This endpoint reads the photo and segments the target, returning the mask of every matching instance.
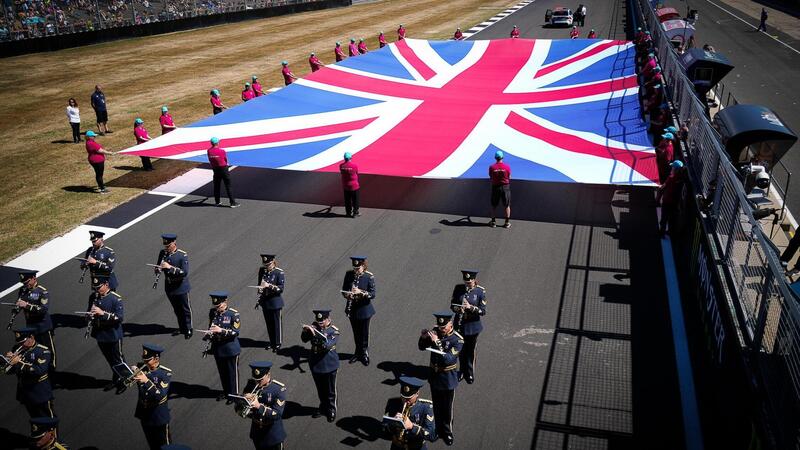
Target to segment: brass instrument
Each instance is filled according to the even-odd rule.
[[[409,418],[411,407],[413,406],[412,404],[408,402],[404,402],[404,406],[401,414],[402,416],[403,423],[403,427],[399,434],[398,435],[398,439],[403,440],[405,439],[405,434],[407,430],[405,428],[405,420]]]
[[[234,409],[239,416],[243,418],[247,418],[251,411],[250,402],[248,398],[248,403],[246,406],[241,404],[242,403],[237,403]],[[252,394],[258,396],[262,388],[259,381],[256,381],[255,385],[250,393],[246,393],[242,396],[247,397]]]
[[[26,349],[20,345],[12,354],[10,358],[3,357],[3,365],[2,369],[4,374],[8,374],[14,366],[9,361],[15,357],[21,356]],[[24,365],[26,363],[21,361]]]
[[[139,362],[135,367],[137,368],[128,377],[123,380],[123,383],[126,388],[132,386],[136,382],[135,378],[141,373],[148,373],[150,370],[148,365],[143,362]]]

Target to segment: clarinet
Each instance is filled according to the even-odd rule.
[[[82,272],[80,277],[78,281],[79,284],[83,284],[86,272],[88,269],[88,265],[85,264],[82,270]]]
[[[87,325],[84,337],[87,339],[90,337],[93,329],[93,315],[87,315]],[[93,293],[90,299],[89,306],[87,312],[90,312],[93,305],[95,305],[95,299],[96,293]]]
[[[156,270],[154,281],[152,287],[153,289],[157,289],[157,287],[162,270],[160,268],[157,272]],[[157,261],[157,265],[160,265],[163,260],[162,254],[164,253],[163,250],[159,252],[159,256]]]
[[[361,276],[354,273],[354,279],[351,286],[351,294],[347,297],[347,301],[345,311],[345,315],[349,318],[351,314],[354,298],[355,293],[352,293],[357,287],[358,282]]]
[[[207,341],[206,345],[202,353],[202,357],[205,358],[211,353],[212,342],[213,340],[213,334],[209,334],[203,337],[203,339]],[[210,320],[209,324],[209,328],[210,328],[216,318],[219,317],[219,313],[215,311],[215,317]]]
[[[260,308],[260,300],[262,295],[264,291],[264,289],[258,289],[257,292],[257,297],[254,309],[257,310]],[[259,285],[264,282],[266,281],[266,277],[267,273],[265,269],[264,275],[261,279],[259,283]]]
[[[12,329],[13,326],[17,316],[22,308],[16,306],[12,309],[11,314],[7,327],[8,330]]]

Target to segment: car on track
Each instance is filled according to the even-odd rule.
[[[571,9],[562,7],[558,7],[552,10],[548,9],[546,12],[545,19],[546,26],[550,26],[554,27],[563,26],[567,27],[572,26],[573,22],[573,13]]]

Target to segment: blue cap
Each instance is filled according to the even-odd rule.
[[[33,327],[29,327],[25,326],[27,327],[22,327],[14,330],[15,340],[16,342],[20,342],[28,337],[32,336],[37,333],[37,328]]]
[[[465,281],[472,280],[476,279],[479,272],[478,270],[470,269],[463,269],[465,270],[461,270],[463,279]]]
[[[496,151],[494,156],[496,160],[499,160],[504,158],[504,152],[500,150]]]
[[[344,155],[344,159],[348,161],[352,159],[352,153],[350,152],[345,152]]]
[[[103,237],[105,234],[104,232],[97,230],[91,230],[89,231],[90,237],[90,241],[94,241]]]
[[[263,253],[264,254],[260,254],[262,261],[265,264],[270,262],[275,259],[276,255],[275,254],[271,254]]]
[[[665,132],[674,133],[672,134],[677,133],[678,129],[674,126],[670,126],[665,128],[664,129]]]
[[[312,52],[310,54],[311,57],[315,56],[315,54],[316,53]]]
[[[249,364],[252,372],[252,378],[256,380],[260,380],[269,373],[270,370],[273,365],[273,363],[269,361],[254,361]]]
[[[218,89],[213,89],[211,92],[213,95],[218,96],[220,95],[220,93]]]
[[[288,65],[288,62],[284,60],[284,61],[281,62],[281,64],[285,66]]]
[[[228,292],[226,291],[213,291],[208,293],[212,301],[212,304],[217,305],[227,300],[228,298]]]
[[[168,107],[166,106],[162,106],[161,110],[163,114],[163,112],[168,112]]]
[[[160,355],[165,349],[161,346],[154,344],[143,343],[142,348],[143,348],[142,355],[142,359],[146,361],[154,357],[159,357]]]
[[[104,284],[108,283],[110,279],[109,275],[103,274],[93,274],[92,277],[91,282],[91,286],[95,288],[99,287]]]
[[[337,41],[336,44],[336,46],[340,46],[341,44],[341,43]]]
[[[136,124],[143,124],[143,120],[140,118],[136,118],[135,121]]]
[[[454,315],[452,311],[441,311],[433,314],[436,318],[436,322],[439,327],[445,325],[452,320],[453,316]]]
[[[676,168],[680,168],[684,167],[684,166],[683,162],[679,160],[676,160],[670,163],[670,165],[671,167]]]
[[[251,77],[253,81],[257,80],[259,78],[255,75],[251,75],[253,76]]]
[[[350,38],[350,42],[353,43],[355,42],[355,38]]]
[[[245,87],[250,87],[250,83],[248,82],[246,82],[245,85]]]
[[[210,139],[210,143],[213,145],[215,145],[219,144],[220,140],[218,137],[211,137]]]
[[[31,270],[21,270],[17,273],[19,274],[20,282],[24,282],[28,280],[29,279],[36,277],[37,273],[37,271]]]
[[[674,135],[671,133],[665,133],[661,135],[662,138],[671,140],[674,139]]]
[[[418,378],[407,376],[402,376],[398,378],[401,385],[401,393],[402,397],[407,398],[411,397],[417,393],[424,385],[426,382]]]
[[[177,235],[173,233],[165,233],[161,235],[162,241],[164,245],[171,243],[171,242],[176,241],[177,237]]]
[[[662,70],[660,66],[656,66],[654,69],[654,72],[658,73]]]
[[[363,265],[367,258],[366,256],[352,256],[350,257],[352,264],[353,267],[357,267]]]
[[[311,311],[314,313],[315,319],[317,321],[321,321],[329,317],[330,315],[331,309],[315,309]]]
[[[59,422],[59,419],[56,417],[35,417],[30,419],[31,431],[31,438],[37,439],[42,437],[46,433],[56,429]]]
[[[86,138],[87,137],[92,137],[90,138],[96,137],[96,133],[94,131],[90,130],[85,133]]]

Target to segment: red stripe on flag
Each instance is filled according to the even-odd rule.
[[[262,144],[315,137],[320,137],[332,134],[358,130],[364,128],[376,119],[370,118],[351,122],[273,133],[224,139],[220,140],[220,147],[235,147]],[[155,157],[169,157],[179,155],[183,153],[205,150],[209,147],[208,141],[199,141],[172,145],[145,150],[129,152],[125,154]]]
[[[611,80],[606,80],[594,83],[578,86],[569,86],[557,88],[551,90],[547,88],[534,92],[526,93],[517,93],[505,94],[498,98],[496,104],[523,104],[556,101],[562,101],[594,95],[605,94],[625,89],[638,88],[638,82],[635,74],[627,77]]]
[[[529,120],[516,113],[512,112],[505,121],[506,125],[524,134],[531,136],[568,151],[610,159],[623,163],[653,182],[658,184],[658,174],[655,153],[611,147],[595,143],[573,135],[554,131]]]
[[[534,77],[535,78],[546,75],[552,72],[579,60],[584,59],[601,52],[611,47],[625,43],[625,41],[610,41],[598,45],[590,50],[575,56],[565,59],[564,59],[541,68],[537,72]]]
[[[395,46],[406,61],[427,81],[436,75],[436,72],[431,69],[426,63],[419,58],[416,54],[408,45],[406,40],[401,40],[396,42],[395,41]]]

